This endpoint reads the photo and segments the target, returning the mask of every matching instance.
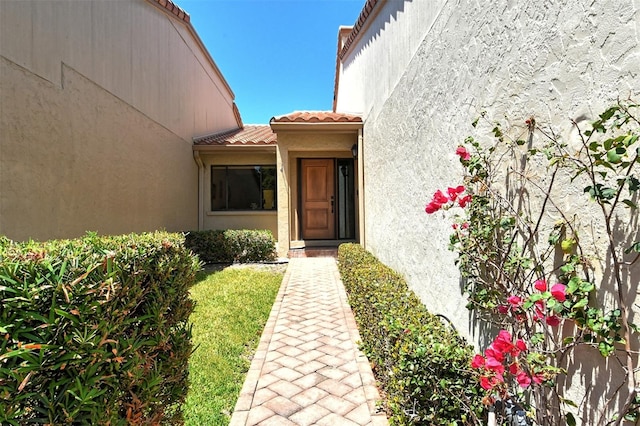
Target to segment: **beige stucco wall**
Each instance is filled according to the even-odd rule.
[[[316,127],[303,131],[295,131],[277,130],[278,137],[277,156],[278,180],[278,255],[285,257],[291,247],[291,243],[300,240],[299,234],[300,220],[298,196],[298,185],[299,179],[298,160],[302,158],[352,158],[351,148],[358,140],[358,131],[352,129],[348,131],[329,131]]]
[[[455,254],[447,250],[451,224],[447,214],[426,215],[424,209],[434,192],[461,181],[463,171],[455,154],[455,147],[474,131],[471,122],[484,110],[490,120],[501,120],[516,135],[525,133],[524,121],[533,115],[538,123],[550,125],[566,140],[576,140],[569,119],[582,116],[591,121],[619,97],[640,99],[640,4],[632,0],[598,2],[587,5],[579,1],[542,4],[528,0],[512,2],[441,2],[442,8],[424,28],[412,28],[409,14],[395,14],[393,20],[381,12],[371,24],[375,35],[364,37],[351,50],[342,69],[338,99],[338,111],[353,109],[340,101],[352,95],[358,97],[365,122],[363,134],[365,242],[367,247],[384,262],[403,274],[428,308],[451,319],[457,328],[479,346],[486,344],[487,336],[479,333],[465,308],[466,302],[460,293],[460,275],[455,264]],[[607,386],[618,381],[621,370],[615,363],[602,360],[597,353],[581,353],[571,361],[571,391],[568,396],[581,396],[596,380],[599,386],[591,388],[580,415],[584,424],[595,424],[597,414],[607,398]],[[583,209],[576,201],[579,197],[588,204],[579,185],[566,184],[556,196],[562,206],[577,214],[584,225],[595,219],[595,211]],[[627,288],[637,290],[640,279],[640,266],[637,262],[624,276]],[[436,4],[404,1],[403,9],[416,8],[415,15],[428,16]],[[637,217],[628,216],[620,223],[638,239]],[[361,78],[361,88],[356,90],[342,83]],[[396,62],[405,64],[401,70],[391,66],[389,72],[381,70]],[[407,62],[406,56],[417,40],[418,47]],[[392,26],[406,26],[404,31],[390,32]],[[606,281],[604,299],[612,297]],[[395,46],[381,51],[378,45]],[[491,128],[483,128],[486,136]]]
[[[78,2],[69,0],[39,1],[0,1],[0,233],[14,239],[75,237],[90,229],[105,233],[119,233],[163,228],[173,231],[197,228],[197,167],[192,154],[191,140],[195,136],[236,127],[233,111],[233,94],[187,24],[169,15],[151,3],[143,0]]]
[[[199,154],[203,164],[203,178],[202,185],[204,190],[203,194],[204,202],[203,208],[205,212],[203,220],[203,229],[266,229],[271,231],[276,239],[278,239],[277,211],[231,211],[227,212],[217,211],[211,211],[211,165],[218,165],[231,166],[229,165],[276,166],[276,158],[275,147],[265,148],[269,152],[257,152],[241,147],[229,147],[227,151],[220,150]]]

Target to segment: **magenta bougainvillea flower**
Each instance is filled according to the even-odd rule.
[[[470,202],[472,198],[471,194],[468,194],[464,196],[459,198],[458,199],[458,203],[460,207],[464,208]]]
[[[551,288],[551,296],[559,302],[564,302],[566,299],[566,286],[563,284],[558,283],[558,284],[553,285]]]
[[[507,297],[507,302],[511,305],[515,307],[518,307],[522,305],[523,301],[521,297],[514,295]]]
[[[456,155],[460,156],[461,159],[465,161],[467,161],[471,158],[470,154],[465,147],[461,146],[458,146],[456,150]]]
[[[560,323],[561,322],[559,317],[554,315],[553,316],[549,316],[545,318],[545,321],[547,325],[554,327],[559,325]]]
[[[543,292],[547,291],[547,284],[545,280],[544,279],[540,279],[540,280],[535,281],[534,286],[535,289],[541,292]]]

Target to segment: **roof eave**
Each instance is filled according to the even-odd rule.
[[[240,145],[232,144],[230,145],[193,145],[193,151],[202,152],[233,151],[245,151],[256,152],[271,153],[275,153],[277,144],[263,145]]]
[[[269,123],[274,132],[284,131],[289,132],[289,131],[304,132],[355,132],[363,128],[363,123],[350,121],[351,122],[274,122]]]

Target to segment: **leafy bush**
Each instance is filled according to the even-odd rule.
[[[74,240],[18,243],[3,239],[0,248],[0,330],[3,336],[0,340],[0,424],[31,424],[181,424],[181,407],[188,387],[188,359],[192,351],[191,330],[187,320],[193,308],[188,291],[195,281],[195,275],[200,266],[196,257],[183,246],[183,235],[160,232],[151,234],[102,237],[93,234]]]
[[[201,260],[209,263],[258,262],[275,260],[275,240],[271,232],[267,230],[206,230],[189,232],[186,236],[186,246],[199,256]]]
[[[478,415],[483,409],[470,364],[472,349],[450,326],[443,323],[439,317],[428,312],[418,298],[408,287],[404,279],[357,244],[344,244],[339,247],[338,257],[340,272],[361,334],[363,350],[372,364],[374,373],[381,386],[391,424],[414,424],[447,425],[478,424]]]

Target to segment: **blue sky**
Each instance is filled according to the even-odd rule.
[[[192,24],[236,95],[236,102],[245,124],[267,124],[271,117],[299,110],[331,110],[332,104],[338,29],[342,25],[350,26],[354,24],[366,0],[173,0],[190,15]]]

